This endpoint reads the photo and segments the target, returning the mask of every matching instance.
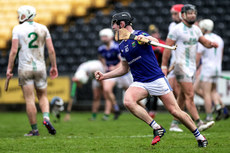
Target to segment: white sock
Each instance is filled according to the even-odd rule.
[[[197,128],[194,132],[192,132],[194,135],[197,141],[198,140],[205,140],[205,137],[201,134],[200,133]]]
[[[149,125],[151,125],[149,126],[153,128],[154,129],[158,129],[162,127],[158,124],[157,124],[155,120],[154,119]]]

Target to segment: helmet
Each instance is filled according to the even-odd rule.
[[[112,16],[111,26],[112,25],[115,23],[117,23],[119,26],[120,22],[120,21],[124,21],[125,23],[125,27],[129,25],[132,25],[132,22],[134,18],[129,14],[131,13],[125,12],[119,12],[121,13],[117,13]]]
[[[105,36],[110,37],[110,38],[114,36],[114,35],[113,31],[109,28],[104,28],[106,29],[102,29],[99,33],[99,34],[100,37]]]
[[[171,11],[180,12],[181,12],[181,10],[184,5],[185,4],[176,4],[172,6]]]
[[[64,109],[64,105],[63,107],[64,103],[62,99],[62,98],[56,96],[52,98],[54,99],[51,100],[51,106],[54,106],[52,107],[56,106],[57,107],[59,111],[63,111]]]
[[[85,71],[81,70],[79,71],[78,71],[75,73],[74,78],[78,79],[82,84],[84,84],[88,82],[89,77]]]
[[[199,27],[202,29],[204,29],[208,31],[212,31],[214,27],[214,22],[212,20],[208,19],[204,19],[199,22]]]
[[[36,15],[36,9],[34,7],[26,5],[21,6],[20,9],[19,7],[17,11],[19,16],[19,21],[22,22],[23,22],[29,19],[33,19]],[[25,18],[23,19],[21,18],[23,14],[24,16],[25,14]]]
[[[197,11],[195,6],[191,4],[185,4],[181,9],[181,13],[185,13],[190,10],[192,10]]]

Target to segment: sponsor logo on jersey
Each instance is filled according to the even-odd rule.
[[[142,58],[143,57],[139,56],[138,57],[134,59],[127,63],[129,64],[129,65],[133,63]]]
[[[197,42],[196,38],[190,38],[189,41],[184,41],[183,44],[186,45],[193,45],[197,44]]]

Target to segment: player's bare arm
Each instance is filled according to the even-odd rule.
[[[98,71],[95,72],[95,78],[100,81],[103,80],[111,78],[113,78],[121,76],[127,73],[128,73],[129,69],[128,63],[126,61],[122,61],[120,67],[119,67],[114,70],[104,74],[102,72]]]
[[[171,50],[165,48],[163,52],[162,60],[162,64],[161,68],[163,73],[164,73],[165,76],[167,76],[168,68],[167,68],[169,57],[170,59],[171,54]],[[166,45],[170,45],[171,46],[175,44],[175,41],[171,40],[173,39],[167,38],[166,41]]]
[[[198,66],[202,55],[201,53],[197,53],[196,56],[196,66]]]
[[[208,48],[213,48],[211,47],[217,48],[218,46],[219,45],[215,42],[212,42],[207,39],[203,36],[202,35],[199,39],[199,42],[203,45]]]
[[[18,51],[18,39],[13,39],[12,42],[11,50],[10,53],[9,58],[7,71],[6,75],[9,80],[13,75],[12,72],[14,66],[14,62]]]
[[[50,75],[51,79],[54,79],[58,77],[58,72],[56,62],[56,55],[53,45],[52,40],[53,39],[50,38],[46,39],[46,43],[48,50],[49,57],[51,64]]]

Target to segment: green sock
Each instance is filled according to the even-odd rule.
[[[49,119],[49,112],[44,112],[43,114],[43,118],[46,119],[50,120]]]
[[[38,130],[37,125],[38,124],[32,124],[31,126],[32,130]]]
[[[104,114],[105,117],[109,117],[109,115],[108,114]]]
[[[208,113],[207,116],[208,117],[212,117],[212,113]]]
[[[202,120],[198,119],[194,122],[197,124]]]
[[[180,124],[180,122],[176,120],[174,120],[173,119],[172,124]]]
[[[92,118],[94,118],[95,119],[97,115],[97,113],[92,113]]]

